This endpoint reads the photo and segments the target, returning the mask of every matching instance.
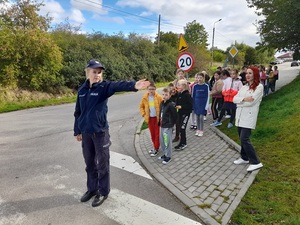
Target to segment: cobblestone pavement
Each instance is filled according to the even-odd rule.
[[[181,151],[175,151],[174,148],[177,143],[173,143],[173,154],[171,162],[165,166],[157,157],[163,154],[161,153],[155,157],[151,157],[148,152],[152,147],[149,130],[140,131],[141,123],[138,128],[135,138],[135,145],[138,156],[151,175],[155,178],[179,199],[202,220],[203,224],[212,225],[227,224],[230,220],[232,214],[240,202],[242,198],[252,183],[259,170],[250,173],[246,171],[247,165],[236,165],[232,162],[239,157],[239,146],[222,133],[216,128],[210,126],[212,116],[208,115],[208,119],[205,123],[204,128],[204,137],[198,137],[194,135],[195,131],[190,130],[188,125],[187,132],[187,147]],[[229,119],[222,121],[227,125]]]

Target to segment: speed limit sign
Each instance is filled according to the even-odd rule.
[[[177,68],[184,70],[186,72],[190,71],[192,69],[194,65],[194,60],[195,62],[193,55],[187,52],[184,52],[182,53],[178,56],[176,64],[177,64]]]

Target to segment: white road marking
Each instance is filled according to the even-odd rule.
[[[105,215],[123,225],[139,225],[143,224],[152,225],[171,225],[201,225],[201,223],[192,220],[181,215],[147,201],[121,191],[116,189],[112,189],[110,193],[109,198],[98,208],[94,208],[97,210],[104,210]]]
[[[121,154],[116,152],[110,151],[110,165],[117,168],[124,170],[129,172],[152,180],[151,176],[142,168],[138,162],[131,157],[126,155]]]

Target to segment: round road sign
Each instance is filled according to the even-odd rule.
[[[178,57],[176,62],[177,68],[184,70],[186,72],[190,71],[193,68],[194,64],[194,60],[195,62],[193,55],[187,52],[182,52],[184,53],[181,53]]]

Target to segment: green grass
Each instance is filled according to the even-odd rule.
[[[252,133],[251,140],[264,166],[257,175],[255,180],[242,200],[232,217],[230,225],[275,225],[279,224],[300,225],[300,90],[300,77],[298,76],[293,82],[274,93],[264,98],[261,104],[258,120],[257,127]],[[219,129],[239,144],[238,137],[236,128],[227,129],[227,121]]]
[[[38,100],[26,102],[14,102],[0,103],[0,113],[7,112],[9,112],[24,109],[39,107],[53,105],[57,105],[62,104],[75,102],[76,98],[76,96],[65,96],[67,97],[63,97],[52,99],[48,99]]]
[[[52,105],[56,105],[68,103],[72,103],[76,101],[76,95],[72,96],[71,97],[69,93],[65,96],[62,96],[58,98],[47,99],[35,100],[31,100],[25,97],[24,98],[23,100],[15,99],[10,100],[12,101],[6,101],[6,96],[1,96],[1,92],[0,95],[0,100],[1,98],[0,105],[0,113],[15,111],[23,109],[26,109],[40,107]],[[38,97],[42,94],[40,93],[32,93],[30,94],[30,98],[37,99],[42,98],[44,97]],[[158,88],[161,87],[167,87],[170,82],[165,82],[163,83],[158,83],[156,84]],[[147,129],[147,125],[143,128],[143,129]],[[34,95],[38,96],[35,98]],[[117,94],[121,94],[123,93],[119,93]]]

